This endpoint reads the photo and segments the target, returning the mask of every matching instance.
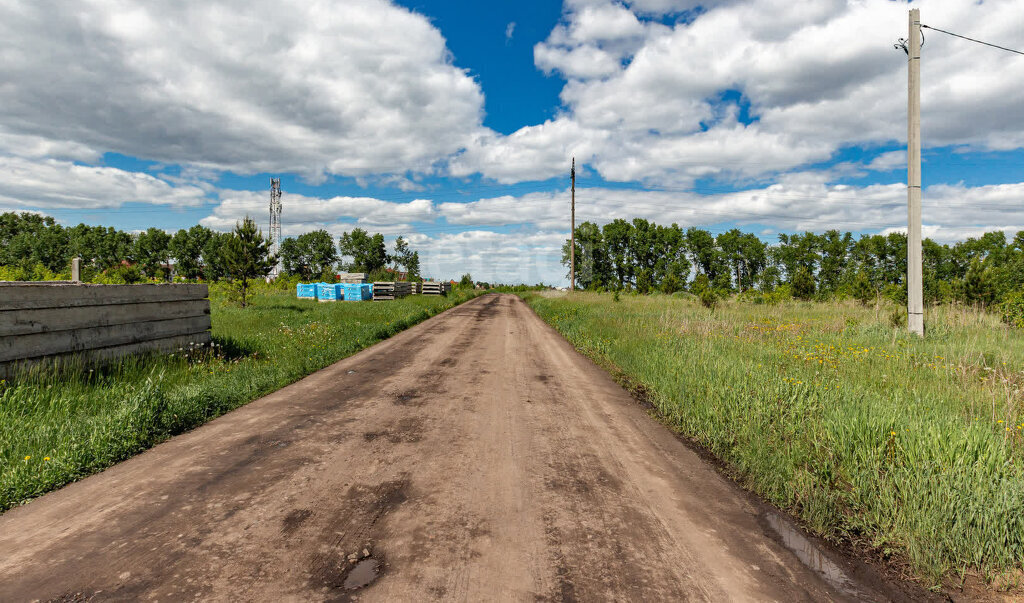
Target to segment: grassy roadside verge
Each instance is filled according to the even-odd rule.
[[[1014,581],[1024,560],[1024,408],[1024,336],[999,324],[997,319],[967,310],[944,308],[931,312],[929,338],[918,341],[886,326],[888,313],[851,304],[794,303],[768,307],[732,301],[711,312],[690,299],[665,296],[640,297],[587,294],[556,298],[525,294],[526,301],[581,351],[617,369],[652,393],[653,400],[667,422],[714,453],[743,485],[796,516],[815,533],[907,566],[930,585],[969,574]]]
[[[229,304],[221,288],[213,288],[211,296],[214,348],[183,349],[171,356],[132,358],[100,370],[34,374],[0,385],[0,511],[98,471],[297,380],[479,294],[475,291],[453,291],[448,297],[412,296],[391,302],[329,303],[295,299],[292,292],[266,290],[257,295],[248,309]]]

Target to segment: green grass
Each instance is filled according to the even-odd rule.
[[[992,316],[969,309],[944,307],[927,312],[928,338],[921,340],[889,326],[890,307],[878,310],[851,303],[785,303],[774,307],[729,300],[712,312],[687,297],[623,295],[618,303],[609,295],[587,294],[556,298],[524,294],[531,306],[579,349],[648,390],[665,421],[715,454],[741,484],[801,519],[812,531],[907,567],[932,584],[973,572],[992,578],[1018,572],[1024,559],[1024,486],[1022,420],[1024,389],[1024,337]]]
[[[8,383],[0,383],[0,511],[112,465],[171,436],[187,430],[297,380],[478,294],[472,291],[454,291],[449,297],[415,296],[389,302],[329,303],[294,299],[294,293],[262,289],[246,309],[227,302],[223,287],[214,285],[211,291],[213,348],[182,349],[171,356],[134,358],[97,370],[38,371]]]

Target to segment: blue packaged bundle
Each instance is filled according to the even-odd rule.
[[[317,298],[321,301],[337,301],[343,298],[342,285],[338,284],[320,283],[317,288]]]
[[[368,284],[343,284],[342,286],[344,289],[343,296],[346,301],[363,301],[372,300],[372,286]]]
[[[315,299],[317,296],[317,284],[311,283],[297,283],[297,298],[306,298]]]

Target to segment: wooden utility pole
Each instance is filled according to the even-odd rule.
[[[924,336],[923,301],[922,247],[921,176],[920,86],[921,21],[919,9],[911,9],[909,13],[909,36],[907,41],[908,71],[908,206],[907,260],[908,330],[920,336]]]
[[[574,292],[575,262],[574,254],[575,248],[574,238],[575,224],[575,164],[573,156],[571,171],[571,230],[570,253],[570,283],[569,288],[570,292]]]

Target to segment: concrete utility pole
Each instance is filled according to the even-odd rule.
[[[573,156],[571,171],[571,232],[570,255],[570,283],[569,287],[570,293],[574,291],[575,261],[574,256],[575,246],[574,242],[575,220],[575,202],[574,198],[575,188],[575,165]]]
[[[909,35],[907,43],[908,67],[908,220],[907,246],[908,272],[907,276],[908,298],[908,330],[920,336],[924,336],[923,299],[921,183],[920,81],[921,22],[919,9],[911,9],[909,13]]]

